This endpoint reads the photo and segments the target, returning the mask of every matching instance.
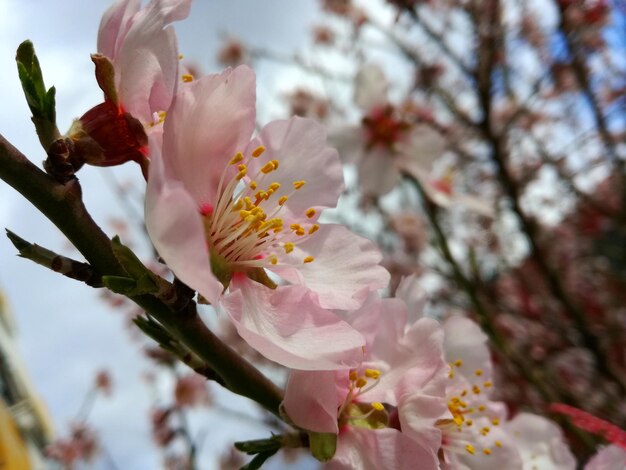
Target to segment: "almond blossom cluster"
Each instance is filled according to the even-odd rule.
[[[334,208],[345,186],[338,151],[328,146],[325,128],[311,119],[298,117],[270,122],[255,133],[255,74],[244,64],[217,74],[195,77],[180,69],[175,38],[168,24],[187,15],[190,1],[153,1],[140,10],[138,2],[120,0],[104,15],[97,47],[114,68],[113,87],[105,89],[106,101],[140,122],[146,146],[136,147],[147,160],[145,218],[148,233],[157,253],[178,279],[197,292],[199,299],[229,317],[241,338],[266,358],[291,369],[282,406],[283,418],[297,429],[310,435],[312,449],[315,434],[331,436],[336,448],[324,457],[329,468],[379,469],[383,468],[458,469],[514,468],[573,469],[577,465],[558,427],[544,417],[523,412],[511,418],[505,404],[496,400],[494,371],[485,333],[469,318],[452,316],[442,324],[413,310],[411,279],[405,280],[397,298],[382,298],[380,292],[389,283],[389,274],[380,266],[381,256],[373,243],[336,224],[322,222],[323,211]],[[429,166],[446,149],[442,135],[416,123],[413,111],[389,104],[386,97],[387,84],[380,68],[366,66],[357,77],[356,101],[364,112],[361,125],[340,136],[344,158],[357,163],[364,190],[379,195],[396,186],[401,170],[415,174],[436,201],[443,188],[429,177]],[[124,150],[106,164],[128,159]],[[90,116],[80,119],[89,134],[91,120]]]
[[[404,176],[414,180],[435,225],[438,210],[462,205],[489,220],[496,214],[491,204],[453,192],[453,165],[440,165],[448,147],[445,128],[438,127],[432,115],[410,101],[393,103],[388,96],[389,84],[380,66],[363,64],[356,76],[355,101],[361,114],[359,123],[330,134],[316,120],[298,116],[257,125],[255,72],[246,64],[204,76],[182,66],[172,23],[187,17],[192,0],[117,0],[102,17],[94,63],[104,101],[78,119],[64,138],[77,169],[84,163],[107,167],[135,160],[145,176],[145,228],[158,258],[169,270],[171,283],[143,266],[137,279],[102,275],[102,284],[131,280],[128,298],[182,296],[164,305],[184,320],[190,305],[204,304],[231,326],[249,347],[288,376],[274,413],[285,436],[273,436],[256,449],[257,441],[238,443],[249,454],[266,459],[282,448],[305,448],[329,469],[512,470],[572,470],[579,468],[562,428],[548,418],[502,401],[501,382],[488,342],[493,336],[476,294],[437,225],[438,244],[451,265],[456,284],[467,287],[477,315],[450,313],[425,315],[426,296],[416,275],[402,278],[397,289],[390,289],[390,277],[377,244],[329,218],[345,188],[342,162],[355,167],[362,195],[376,199],[396,189]],[[215,402],[206,387],[206,377],[228,388],[230,384],[204,363],[197,344],[186,344],[185,329],[173,321],[162,321],[148,312],[135,322],[167,352],[168,360],[180,359],[195,372],[177,377],[174,405],[155,408],[152,415],[153,440],[166,448],[182,433],[175,423],[186,420],[181,410]],[[608,442],[584,467],[589,470],[618,470],[626,465],[625,433],[614,425],[562,403],[544,411],[572,417],[568,430],[589,431]],[[70,439],[49,447],[49,456],[70,466],[77,460],[91,458],[98,447],[90,428],[76,426]],[[423,249],[427,237],[420,220],[411,223],[411,217],[390,219],[414,253]],[[325,2],[325,9],[341,16],[356,14],[350,2]],[[99,374],[96,388],[106,394],[110,391],[110,376]],[[389,2],[402,10],[414,10],[416,2]],[[113,255],[126,260],[131,257],[116,244]],[[599,26],[605,22],[604,9],[593,13]],[[134,262],[125,272],[132,276],[140,261]],[[358,15],[360,27],[368,22],[364,13]],[[194,466],[182,456],[180,466]],[[314,108],[308,100],[299,107]]]

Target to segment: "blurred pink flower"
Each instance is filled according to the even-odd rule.
[[[609,445],[598,451],[596,455],[592,457],[586,465],[584,470],[623,470],[626,466],[626,449],[624,449],[614,445]]]
[[[177,406],[182,407],[189,407],[198,405],[203,406],[209,406],[212,402],[212,400],[207,387],[207,380],[198,374],[191,373],[177,379],[174,393]]]
[[[341,225],[317,223],[324,208],[334,207],[343,187],[343,176],[336,150],[326,147],[325,129],[313,121],[296,117],[267,124],[254,139],[250,140],[255,124],[255,75],[246,65],[215,75],[205,76],[180,89],[164,125],[162,157],[158,145],[154,146],[146,197],[146,226],[157,251],[176,275],[213,305],[224,308],[245,340],[266,357],[289,367],[304,369],[330,369],[357,364],[361,358],[362,336],[328,309],[358,309],[370,291],[386,286],[390,275],[379,265],[381,255],[372,243],[355,235]],[[276,286],[266,269],[292,284]]]
[[[110,375],[107,370],[101,370],[96,374],[95,381],[95,387],[102,393],[106,396],[110,396],[112,392],[112,380]]]
[[[95,432],[84,423],[72,423],[70,437],[66,439],[58,439],[46,448],[45,452],[48,457],[57,461],[62,464],[67,468],[73,468],[74,464],[79,461],[90,462],[96,455],[99,449]]]
[[[504,424],[505,429],[513,438],[523,462],[523,468],[532,468],[556,470],[573,470],[577,468],[576,461],[569,448],[561,430],[557,425],[545,417],[529,413],[520,413],[509,422]]]

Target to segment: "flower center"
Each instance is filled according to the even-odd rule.
[[[490,439],[489,434],[492,426],[498,426],[500,422],[499,418],[490,416],[488,408],[485,404],[481,403],[481,394],[484,388],[490,388],[494,385],[489,379],[480,384],[474,384],[460,390],[456,390],[455,394],[448,399],[448,408],[453,418],[440,420],[437,424],[443,434],[443,447],[450,452],[473,455],[480,451],[485,455],[492,455],[494,448],[502,448],[502,443],[498,440]],[[449,378],[453,379],[458,369],[464,365],[460,358],[450,364]],[[483,369],[476,369],[472,375],[480,379],[484,374]]]
[[[348,392],[343,402],[338,411],[339,426],[348,424],[369,429],[379,429],[389,427],[389,416],[384,405],[378,402],[358,402],[358,397],[375,387],[378,383],[381,372],[376,369],[365,369],[364,373],[360,376],[356,370],[350,371],[349,378],[350,382]],[[369,380],[373,381],[371,384]]]
[[[291,253],[297,245],[312,235],[320,228],[318,224],[307,222],[316,216],[316,209],[310,208],[303,215],[301,220],[308,220],[304,224],[292,223],[287,229],[281,215],[285,204],[292,195],[306,184],[305,180],[293,181],[290,189],[281,188],[280,183],[270,178],[279,168],[279,160],[269,160],[253,175],[248,175],[249,160],[261,157],[265,151],[264,146],[258,146],[247,159],[240,151],[233,157],[222,173],[214,200],[216,205],[204,204],[199,208],[204,224],[206,238],[214,271],[222,281],[219,272],[240,272],[249,273],[257,268],[264,268],[279,264],[281,255]],[[309,263],[314,261],[313,257],[307,255],[301,262]]]
[[[366,146],[370,149],[376,147],[382,147],[390,149],[399,141],[403,138],[405,133],[410,128],[410,124],[399,117],[397,112],[393,106],[389,105],[372,110],[370,114],[362,119],[362,123],[364,128],[367,142]]]

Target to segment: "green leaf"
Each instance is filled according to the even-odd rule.
[[[131,249],[121,243],[119,236],[115,236],[112,240],[112,247],[114,254],[120,263],[129,275],[131,278],[138,280],[146,276],[155,276],[142,262],[134,253]]]
[[[242,466],[240,470],[256,470],[260,468],[267,460],[278,452],[278,448],[274,450],[257,454],[248,464]]]
[[[279,450],[282,446],[282,436],[272,436],[271,438],[236,442],[234,444],[235,448],[250,455],[273,450]]]
[[[337,443],[337,435],[333,433],[323,433],[309,432],[309,442],[312,455],[320,462],[328,462],[335,455]]]
[[[158,287],[150,275],[143,275],[138,279],[134,279],[126,277],[116,276],[103,276],[102,280],[105,286],[115,293],[127,296],[134,296],[154,293],[158,291]]]
[[[132,294],[137,288],[137,283],[134,279],[125,277],[115,276],[103,276],[102,279],[104,285],[109,289],[115,293],[128,296],[129,295],[134,295]]]
[[[55,88],[53,87],[46,91],[46,89],[40,65],[31,41],[25,40],[18,48],[16,54],[16,59],[19,78],[29,107],[32,114],[32,120],[35,125],[39,138],[45,150],[56,140],[61,137],[56,125],[55,94]]]

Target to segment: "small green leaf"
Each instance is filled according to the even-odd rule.
[[[127,296],[129,295],[133,295],[137,288],[137,282],[133,279],[125,277],[115,276],[103,276],[102,279],[104,285],[109,289],[115,293]]]
[[[240,470],[256,470],[260,468],[267,460],[278,452],[278,448],[274,450],[265,452],[257,454],[248,464],[242,466]]]
[[[35,125],[40,141],[46,151],[53,142],[61,137],[56,125],[55,96],[55,90],[52,86],[47,92],[39,62],[35,53],[34,47],[31,41],[25,40],[18,48],[16,54],[16,59],[19,78],[29,107],[32,114],[32,120]]]
[[[337,443],[337,435],[333,433],[323,433],[309,432],[309,442],[312,455],[320,462],[328,462],[335,455]]]
[[[134,253],[131,249],[121,243],[119,236],[115,236],[112,240],[112,247],[114,254],[120,263],[131,277],[138,280],[147,275],[149,276],[153,274]]]

